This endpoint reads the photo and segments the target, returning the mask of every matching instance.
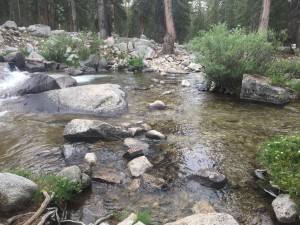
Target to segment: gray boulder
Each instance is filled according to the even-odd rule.
[[[25,67],[25,58],[23,54],[19,52],[12,52],[8,54],[9,55],[4,56],[5,61],[10,63],[10,65],[11,67],[16,66],[18,69],[23,70]]]
[[[297,206],[290,198],[291,197],[287,194],[281,194],[272,202],[272,206],[276,216],[279,222],[284,223],[293,223],[296,221],[299,214]]]
[[[30,34],[34,36],[41,37],[49,37],[51,34],[51,28],[49,26],[40,24],[34,24],[36,25],[32,25],[27,28],[29,29],[27,29]]]
[[[19,210],[32,199],[35,193],[38,189],[38,186],[33,182],[32,181],[20,176],[15,175],[10,173],[0,173],[0,212],[6,212],[15,211]]]
[[[278,105],[287,103],[289,101],[289,97],[288,92],[286,89],[279,87],[272,86],[268,78],[261,76],[257,76],[246,74],[244,74],[243,77],[241,90],[240,94],[240,98],[244,100],[248,100],[261,102],[268,103],[276,104]]]
[[[70,75],[60,74],[50,74],[49,76],[56,80],[56,81],[61,89],[64,88],[72,87],[77,85],[77,81],[72,77]]]
[[[216,170],[212,168],[207,168],[209,169],[203,169],[199,170],[196,174],[190,175],[188,178],[198,181],[201,184],[208,187],[215,188],[222,188],[226,185],[227,181],[227,177],[220,173]]]
[[[145,156],[141,156],[132,160],[128,163],[128,168],[132,176],[137,177],[144,174],[146,171],[148,169],[154,166],[148,161],[148,160]]]
[[[181,219],[175,222],[164,224],[167,225],[238,225],[237,221],[230,215],[229,214],[221,213],[210,213],[208,214],[195,214]]]
[[[128,158],[131,158],[143,155],[145,150],[146,152],[149,148],[149,144],[139,140],[132,138],[126,138],[124,141],[123,145],[127,147],[128,148],[127,151],[124,156]]]
[[[113,140],[120,140],[118,139],[129,137],[130,135],[128,132],[120,128],[112,126],[110,124],[97,120],[74,119],[66,125],[63,134],[64,138],[70,141],[85,141],[106,140],[106,141]]]
[[[46,70],[45,65],[44,63],[39,62],[27,61],[25,64],[24,70],[29,72],[31,73],[40,72],[44,72]]]
[[[153,59],[155,55],[155,51],[150,47],[143,45],[139,45],[141,46],[136,46],[134,50],[131,54],[133,57],[143,57],[145,59]]]
[[[78,164],[76,163],[81,163],[84,161],[85,155],[89,150],[89,149],[86,144],[80,143],[76,143],[72,144],[67,144],[63,145],[60,149],[65,160],[66,164],[71,165]]]
[[[21,95],[32,94],[40,93],[42,92],[56,89],[60,89],[60,87],[56,81],[56,80],[49,76],[44,74],[37,74],[39,75],[34,75],[23,83],[22,85],[18,87],[17,94],[23,96]]]
[[[159,132],[155,130],[151,130],[146,133],[146,137],[152,139],[165,139],[166,137],[166,136]]]
[[[28,57],[28,59],[40,61],[44,61],[45,59],[43,56],[38,53],[34,51],[31,51]]]
[[[96,181],[104,182],[106,183],[119,184],[124,180],[125,176],[123,173],[118,172],[116,168],[113,166],[106,166],[104,167],[98,168],[97,167],[93,173],[92,179]]]
[[[4,27],[8,29],[12,29],[16,30],[17,28],[17,24],[13,21],[7,21],[4,23]]]
[[[154,45],[153,42],[150,41],[145,39],[136,39],[134,42],[134,47],[136,48],[140,46],[146,46],[152,48],[150,49],[154,49]]]
[[[61,113],[84,114],[88,114],[100,116],[104,117],[121,115],[127,111],[127,103],[125,99],[125,93],[120,89],[119,85],[107,84],[101,84],[99,85],[89,85],[73,87],[45,92],[29,96],[21,101],[22,107],[20,110],[23,110],[33,112]]]
[[[89,187],[91,184],[91,180],[87,174],[82,173],[79,167],[74,165],[75,166],[72,166],[65,168],[55,176],[65,178],[75,183],[80,184],[81,184],[83,189]]]
[[[94,68],[96,72],[97,71],[98,71],[102,69],[106,69],[108,64],[107,60],[104,57],[94,54],[90,55],[89,57],[84,63],[85,66]]]

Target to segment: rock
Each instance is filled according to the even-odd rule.
[[[64,88],[72,87],[77,85],[77,81],[75,79],[68,75],[62,74],[50,74],[49,76],[56,80],[57,83],[61,89]]]
[[[227,181],[227,179],[224,175],[220,173],[216,170],[212,168],[207,168],[209,169],[203,169],[199,170],[196,174],[189,175],[191,176],[187,177],[197,181],[201,184],[208,187],[215,188],[222,188],[226,185]]]
[[[200,202],[196,202],[192,209],[193,209],[193,212],[199,214],[215,213],[216,212],[213,207],[209,202],[205,201],[198,201]]]
[[[3,25],[4,27],[8,29],[12,29],[16,30],[17,28],[17,24],[13,21],[6,21]]]
[[[145,173],[145,171],[153,166],[148,160],[145,156],[141,156],[132,160],[128,163],[128,168],[132,176],[137,177]]]
[[[45,74],[37,74],[39,75],[34,75],[27,80],[21,85],[17,88],[17,91],[16,91],[18,95],[34,94],[50,90],[59,89],[60,89],[60,87],[56,81],[56,80],[49,76]]]
[[[40,72],[44,72],[46,70],[45,65],[44,63],[38,62],[33,62],[29,61],[25,63],[25,68],[23,70],[27,71],[31,73]]]
[[[147,40],[149,40],[143,33],[140,37],[140,39]]]
[[[139,189],[141,183],[140,179],[133,179],[128,188],[130,190],[134,191]]]
[[[105,117],[117,116],[122,114],[127,111],[127,103],[125,99],[125,93],[120,89],[119,85],[107,84],[100,84],[98,85],[91,85],[79,86],[45,92],[39,94],[31,95],[27,98],[20,102],[23,106],[19,109],[24,111],[35,112],[59,113],[86,114],[95,115]]]
[[[119,51],[123,53],[127,53],[128,49],[127,43],[119,43],[114,45]]]
[[[69,67],[66,71],[68,75],[73,76],[78,76],[83,74],[83,71],[81,69],[71,68],[73,67],[70,68]]]
[[[146,133],[146,137],[152,139],[165,139],[166,137],[166,136],[159,132],[155,130],[151,130]]]
[[[101,168],[95,169],[95,170],[92,177],[93,180],[107,183],[120,184],[125,177],[117,171],[115,167],[108,167],[106,166]]]
[[[123,145],[129,149],[135,147],[137,147],[143,150],[148,150],[149,146],[149,144],[145,142],[141,141],[137,139],[131,138],[126,138],[123,143]]]
[[[202,65],[194,63],[190,63],[188,66],[188,68],[196,72],[200,72],[202,68]]]
[[[97,157],[96,157],[95,153],[86,153],[85,157],[84,158],[85,162],[91,167],[95,166],[97,161]]]
[[[190,61],[191,60],[187,59],[183,61],[182,60],[181,65],[182,65],[186,67],[188,67],[190,65]]]
[[[190,81],[185,80],[182,80],[181,85],[184,87],[189,87],[192,85],[188,82]]]
[[[12,63],[12,65],[17,67],[18,69],[23,70],[25,67],[25,58],[23,54],[19,52],[12,52],[8,54],[9,55],[4,56],[5,61],[11,63]]]
[[[29,43],[26,43],[26,48],[29,53],[33,52],[34,50],[35,52],[35,49],[33,45]]]
[[[5,42],[5,40],[2,35],[0,34],[0,44],[4,43]],[[3,56],[2,56],[3,57]],[[3,59],[4,59],[4,58]]]
[[[276,216],[277,220],[282,223],[294,223],[297,219],[299,215],[298,209],[296,204],[291,200],[289,195],[287,194],[280,194],[274,201],[273,199],[272,206]]]
[[[49,26],[40,24],[34,24],[36,25],[31,25],[28,27],[28,31],[32,36],[43,37],[49,37],[51,34],[51,28]]]
[[[146,46],[152,49],[154,49],[154,45],[151,41],[144,39],[138,39],[134,41],[134,45],[136,49],[137,47],[141,46]]]
[[[0,212],[8,212],[20,210],[26,204],[31,201],[38,188],[37,184],[28,179],[14,174],[8,173],[0,173]]]
[[[138,222],[133,225],[145,225],[145,224],[139,221]]]
[[[108,65],[108,64],[107,60],[104,57],[94,54],[90,55],[89,57],[84,63],[85,66],[92,67],[96,70],[94,71],[98,71],[102,69],[106,69]]]
[[[166,71],[166,73],[177,74],[188,74],[188,72],[183,71],[175,69],[176,68],[168,68]]]
[[[143,179],[144,182],[149,185],[153,187],[159,188],[163,188],[166,184],[166,181],[165,180],[161,178],[157,178],[149,174],[146,174],[146,173],[142,175]]]
[[[110,124],[103,122],[99,120],[74,119],[66,125],[63,134],[64,138],[72,142],[83,141],[90,141],[103,140],[107,141],[112,140],[120,140],[118,139],[129,137],[130,135],[128,132],[120,128],[112,126]]]
[[[65,168],[56,175],[57,177],[61,177],[66,178],[73,182],[78,184],[82,184],[82,186],[86,188],[86,187],[90,186],[91,182],[91,180],[86,174],[82,173],[79,167],[75,165],[73,166],[72,166]]]
[[[143,132],[145,130],[143,128],[139,127],[130,127],[132,128],[128,128],[128,130],[131,134],[133,136],[137,135]]]
[[[154,101],[153,103],[149,103],[148,106],[148,108],[153,109],[157,109],[162,110],[160,109],[165,109],[166,107],[165,103],[159,100]]]
[[[153,59],[155,55],[155,51],[150,47],[142,45],[140,46],[136,46],[133,52],[131,52],[131,56],[136,57],[143,57],[145,59]]]
[[[121,222],[116,225],[133,225],[137,218],[137,215],[133,213],[131,215]]]
[[[178,221],[170,223],[164,224],[167,225],[238,225],[237,221],[230,215],[229,214],[221,213],[211,213],[207,214],[195,214],[178,220]]]
[[[89,150],[89,148],[84,144],[79,143],[76,143],[72,144],[67,144],[63,145],[60,149],[67,165],[72,165],[77,164],[82,162],[85,156],[85,155]]]
[[[42,55],[39,54],[34,51],[31,51],[31,52],[28,57],[28,59],[42,61],[46,60],[45,59]]]
[[[276,104],[278,105],[287,103],[289,100],[288,92],[286,89],[279,87],[272,86],[268,78],[261,76],[259,76],[244,74],[242,84],[240,96],[241,99],[261,102],[268,103]]]
[[[60,35],[66,33],[66,31],[64,30],[51,30],[51,36]]]
[[[253,177],[256,179],[266,180],[267,172],[266,170],[262,169],[256,169],[253,174]]]

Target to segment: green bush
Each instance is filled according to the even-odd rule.
[[[300,166],[300,134],[297,135],[278,137],[265,143],[259,147],[259,155],[258,159],[262,166],[266,168],[270,176],[271,180],[283,190],[287,190],[291,195],[295,197],[300,195],[300,174],[299,170]]]
[[[143,57],[134,57],[127,60],[129,66],[130,66],[136,69],[140,69],[143,68],[144,64],[143,61]]]
[[[151,220],[151,216],[149,211],[148,210],[144,210],[137,213],[137,218],[135,222],[135,223],[139,221],[146,225],[150,224]]]
[[[55,175],[46,174],[42,174],[38,175],[33,173],[27,169],[20,168],[16,168],[16,169],[9,170],[8,172],[24,177],[31,180],[37,184],[38,186],[38,193],[37,191],[35,198],[39,200],[42,196],[42,190],[48,191],[46,192],[50,194],[55,193],[54,197],[53,199],[56,204],[59,204],[71,199],[74,195],[75,194],[81,192],[82,188],[82,185],[80,184],[75,183],[65,178],[60,177],[56,177]]]
[[[245,29],[239,28],[229,31],[227,28],[226,23],[212,26],[211,30],[200,33],[198,37],[196,37],[188,44],[188,48],[195,53],[197,61],[202,64],[205,68],[207,76],[210,81],[214,81],[217,86],[223,87],[232,92],[238,92],[240,89],[243,74],[247,73],[252,74],[263,74],[266,68],[265,66],[271,59],[274,51],[274,47],[271,43],[267,41],[267,35],[262,32],[247,33]]]

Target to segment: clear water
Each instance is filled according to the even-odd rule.
[[[171,220],[192,214],[191,208],[196,201],[205,200],[210,202],[218,212],[226,212],[234,216],[240,223],[245,225],[276,224],[270,206],[272,199],[260,191],[251,177],[250,173],[259,166],[256,161],[258,145],[264,141],[277,135],[298,133],[300,129],[299,113],[282,108],[242,102],[232,97],[206,92],[199,92],[194,88],[184,88],[173,84],[165,85],[156,85],[148,90],[152,78],[167,79],[154,74],[109,74],[96,76],[76,77],[81,86],[90,83],[117,83],[126,91],[129,107],[129,111],[121,117],[103,119],[108,122],[117,125],[126,122],[134,122],[142,120],[167,136],[167,140],[160,142],[149,142],[151,147],[147,156],[154,166],[149,172],[154,175],[166,179],[168,183],[168,187],[162,191],[143,186],[136,192],[128,191],[127,187],[131,180],[126,168],[127,161],[122,157],[124,150],[122,146],[122,141],[112,142],[99,142],[89,145],[90,149],[97,154],[100,166],[107,167],[113,166],[120,172],[126,174],[126,180],[121,185],[112,185],[95,182],[90,190],[85,191],[69,204],[69,216],[73,219],[81,220],[87,224],[93,222],[100,216],[112,211],[131,212],[146,209],[152,214],[153,224],[162,224]],[[21,113],[8,112],[0,106],[0,144],[0,170],[17,167],[26,167],[36,171],[56,172],[62,169],[65,165],[58,148],[67,142],[62,137],[64,126],[68,121],[79,116],[73,115],[56,115]],[[196,182],[185,179],[186,175],[208,167],[215,167],[228,177],[229,183],[223,190],[216,190],[204,187]],[[163,100],[169,107],[164,111],[147,110],[147,104],[156,100]],[[289,103],[289,107],[300,108],[300,101]],[[174,94],[163,96],[161,93],[172,89]],[[143,135],[137,138],[148,141]]]

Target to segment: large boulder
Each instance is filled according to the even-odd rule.
[[[229,214],[221,213],[211,213],[207,214],[195,214],[181,219],[175,222],[164,224],[167,225],[222,225],[238,225],[237,221],[230,215]]]
[[[20,209],[32,199],[34,195],[38,188],[38,186],[33,182],[32,181],[20,176],[14,174],[8,173],[0,173],[0,212],[5,212],[16,211]]]
[[[240,98],[246,100],[256,101],[260,102],[276,104],[278,105],[287,103],[289,101],[289,97],[288,92],[286,89],[279,87],[272,86],[269,79],[265,77],[246,74],[244,74],[243,77],[241,90],[240,94]]]
[[[89,85],[73,87],[45,92],[29,96],[21,101],[22,106],[22,110],[37,112],[60,113],[85,114],[98,115],[96,116],[108,117],[120,115],[127,111],[127,103],[125,99],[125,93],[120,89],[119,85],[107,84],[102,84],[98,85]]]
[[[28,31],[31,35],[39,37],[49,37],[51,34],[51,28],[49,26],[40,24],[34,24],[36,25],[32,25],[28,27]]]
[[[89,56],[89,57],[84,63],[85,66],[94,68],[96,72],[97,71],[98,71],[102,69],[106,69],[108,65],[108,63],[106,59],[102,56],[96,55],[97,54],[93,54]]]
[[[50,74],[49,76],[56,80],[56,81],[60,87],[61,88],[65,88],[72,87],[77,85],[77,81],[72,77],[70,75],[60,74]]]
[[[44,74],[37,74],[39,75],[34,75],[23,83],[22,85],[18,87],[17,94],[20,95],[33,94],[56,89],[60,89],[60,87],[56,81],[56,80],[49,76]]]
[[[23,70],[25,67],[25,58],[23,54],[19,52],[12,52],[10,53],[4,57],[5,61],[9,63],[11,67],[16,66],[18,69]]]
[[[29,61],[25,63],[25,65],[24,70],[30,72],[30,73],[43,72],[46,70],[45,65],[44,63],[38,62]]]
[[[279,222],[284,223],[293,223],[296,221],[299,214],[297,206],[290,198],[291,197],[287,194],[281,194],[272,202],[272,206],[276,216]]]
[[[105,141],[114,140],[118,140],[122,138],[125,138],[130,136],[129,132],[117,127],[115,127],[107,123],[97,120],[74,119],[66,125],[63,134],[64,138],[70,141],[86,141],[107,140]]]
[[[13,21],[6,21],[3,26],[8,29],[12,29],[16,30],[17,28],[17,24]]]

